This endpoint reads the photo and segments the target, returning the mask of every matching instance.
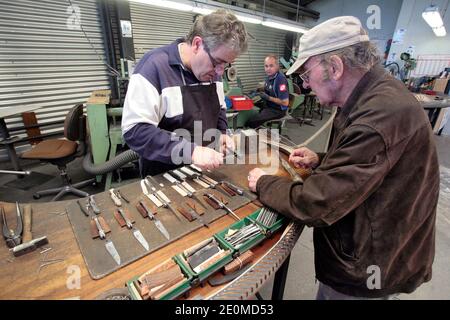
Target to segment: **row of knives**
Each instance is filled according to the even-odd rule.
[[[163,176],[165,180],[172,184],[171,187],[183,197],[187,197],[198,201],[200,205],[207,209],[196,190],[186,181],[188,177],[203,188],[209,188],[219,190],[228,195],[233,194],[243,196],[244,192],[239,188],[231,183],[226,181],[217,182],[204,174],[201,169],[194,165],[190,165],[166,172]],[[140,185],[143,193],[156,207],[154,208],[141,199],[136,203],[136,208],[143,217],[151,220],[162,235],[168,240],[170,240],[170,235],[163,223],[155,216],[156,208],[165,208],[169,210],[177,220],[182,221],[177,210],[173,207],[172,202],[161,189],[165,185],[157,182],[152,176],[148,176],[140,181]],[[96,201],[94,196],[88,196],[84,205],[79,200],[77,202],[81,210],[86,216],[91,218],[91,223],[96,229],[97,235],[100,239],[105,241],[105,245],[106,249],[118,266],[121,264],[121,258],[112,240],[108,239],[107,235],[110,231],[109,227],[106,222],[100,214],[101,210]],[[147,252],[149,249],[149,245],[139,229],[134,226],[133,221],[124,208],[123,203],[130,204],[130,201],[118,190],[113,188],[109,190],[109,195],[116,207],[114,211],[114,215],[118,223],[131,231],[134,237],[142,246]],[[219,199],[210,193],[203,194],[218,206],[239,221],[241,219]],[[196,211],[189,207],[185,210],[196,220],[206,227],[209,226]],[[222,189],[216,187],[220,185]]]

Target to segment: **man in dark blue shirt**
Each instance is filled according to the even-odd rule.
[[[289,98],[288,83],[286,78],[279,70],[279,61],[277,56],[273,55],[270,55],[265,58],[264,66],[267,77],[265,81],[264,91],[259,94],[264,101],[263,106],[258,115],[247,121],[246,126],[252,128],[256,128],[268,121],[284,117],[289,104]]]
[[[131,76],[125,100],[121,126],[124,139],[129,147],[140,155],[140,169],[142,177],[158,174],[175,168],[185,163],[192,163],[204,169],[214,169],[223,163],[223,155],[234,148],[233,140],[226,133],[227,125],[225,100],[221,78],[226,65],[235,60],[247,47],[247,34],[244,24],[230,11],[218,10],[210,14],[198,17],[186,38],[179,39],[169,45],[151,50],[142,57]],[[219,148],[212,149],[212,137],[216,137],[215,141]]]

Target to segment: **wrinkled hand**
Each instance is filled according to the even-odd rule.
[[[220,153],[212,149],[200,146],[196,146],[192,154],[192,162],[196,165],[205,170],[218,168],[223,162],[223,155]]]
[[[256,192],[256,186],[258,181],[260,177],[267,174],[264,170],[257,168],[249,172],[248,178],[249,188],[251,191]]]
[[[301,147],[301,148],[294,150],[291,154],[289,158],[289,162],[290,162],[297,168],[309,169],[311,168],[312,169],[316,168],[319,164],[319,158],[317,154],[309,149],[305,147]]]
[[[235,151],[235,144],[233,138],[225,134],[221,134],[219,142],[220,146],[220,153],[225,156],[230,153]]]
[[[269,100],[270,96],[268,95],[264,92],[260,92],[259,95],[262,99],[267,100]]]

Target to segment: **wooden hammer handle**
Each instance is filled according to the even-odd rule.
[[[28,204],[23,207],[23,238],[22,243],[26,243],[32,240],[32,210],[31,205]]]

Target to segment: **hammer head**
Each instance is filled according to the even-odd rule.
[[[48,244],[48,240],[46,236],[42,236],[44,237],[37,238],[25,243],[23,243],[9,250],[12,251],[13,255],[17,257],[33,251],[38,248],[46,244]]]

